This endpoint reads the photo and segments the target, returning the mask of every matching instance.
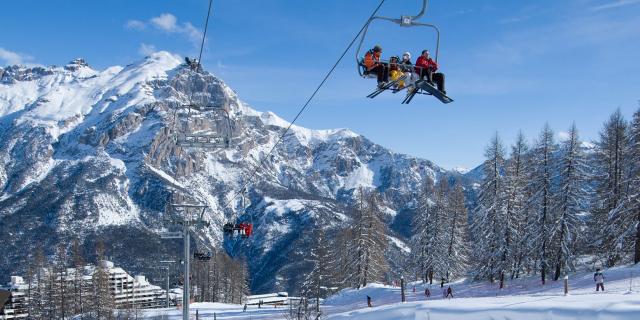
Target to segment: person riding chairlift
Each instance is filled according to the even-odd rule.
[[[384,86],[388,82],[389,74],[389,70],[388,66],[380,61],[382,50],[380,46],[377,45],[365,54],[364,60],[364,64],[366,69],[365,74],[376,74],[377,76],[378,87],[380,88]]]
[[[403,73],[400,67],[400,61],[398,56],[391,56],[389,62],[389,73],[390,79],[391,81],[395,81],[399,79],[403,74]],[[398,85],[396,85],[397,89]]]
[[[405,52],[402,56],[402,58],[399,64],[399,69],[403,72],[405,76],[404,80],[399,81],[398,85],[398,89],[402,89],[406,86],[411,86],[416,79],[416,75],[413,71],[415,70],[411,61],[411,56],[409,52]]]
[[[446,94],[444,83],[444,73],[435,72],[438,70],[438,65],[435,61],[430,58],[429,50],[423,50],[421,56],[417,60],[415,66],[415,71],[419,76],[422,81],[425,77],[430,85],[435,82],[438,90],[445,94]]]

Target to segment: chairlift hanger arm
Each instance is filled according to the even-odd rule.
[[[436,32],[437,36],[435,60],[437,63],[438,59],[439,49],[440,35],[440,31],[436,26],[431,24],[421,23],[414,21],[423,17],[427,9],[428,5],[428,0],[423,0],[423,5],[421,11],[417,15],[413,16],[401,16],[401,19],[395,18],[391,18],[380,16],[374,16],[370,18],[366,24],[362,33],[360,41],[356,50],[356,65],[358,65],[357,69],[360,76],[364,76],[359,66],[361,55],[360,53],[369,27],[373,21],[378,20],[383,20],[391,22],[399,25],[405,27],[421,26],[433,28]]]

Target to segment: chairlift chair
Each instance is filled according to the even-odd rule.
[[[183,147],[206,148],[210,149],[225,148],[229,148],[231,143],[232,130],[232,126],[229,114],[227,108],[223,106],[202,105],[194,104],[187,104],[180,107],[188,109],[187,116],[183,119],[184,129],[177,133],[176,142],[177,145]],[[212,116],[216,125],[215,132],[194,132],[189,129],[189,124],[195,117],[196,112],[198,113],[205,112]]]
[[[359,42],[356,52],[356,58],[357,70],[360,76],[364,78],[375,78],[376,75],[368,72],[366,67],[364,64],[364,55],[361,54],[363,44],[366,38],[367,32],[371,24],[375,21],[383,20],[391,22],[403,27],[424,27],[433,29],[436,33],[435,63],[438,62],[440,39],[440,32],[437,26],[427,23],[423,23],[416,21],[424,16],[428,6],[428,0],[423,0],[422,10],[416,16],[404,15],[399,18],[392,18],[380,16],[374,16],[366,23]],[[411,98],[405,99],[404,103],[409,103],[415,94],[418,93],[432,95],[440,100],[444,103],[452,102],[453,100],[426,82],[417,83],[415,92],[411,94]],[[387,62],[381,61],[383,63]]]
[[[245,221],[237,222],[236,214],[234,214],[231,220],[223,225],[223,231],[224,235],[230,238],[240,237],[244,239],[250,237],[253,233],[253,217],[254,216],[250,215],[250,221]],[[246,211],[244,192],[247,191],[243,189],[241,193],[241,207]]]

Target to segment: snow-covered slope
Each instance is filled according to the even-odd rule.
[[[463,319],[470,320],[516,319],[521,320],[560,320],[597,319],[636,320],[640,312],[640,279],[637,278],[640,273],[640,265],[605,270],[606,279],[605,292],[596,293],[592,272],[580,272],[569,275],[570,295],[564,296],[562,281],[541,286],[537,276],[507,282],[507,287],[502,290],[485,282],[468,282],[462,281],[450,284],[454,290],[454,299],[443,299],[439,285],[431,286],[432,296],[427,299],[424,294],[425,285],[418,283],[410,283],[407,287],[407,303],[400,303],[400,288],[375,284],[359,290],[347,289],[327,299],[321,307],[323,319],[378,320],[425,320],[432,319],[455,320]],[[288,308],[258,308],[253,305],[243,312],[243,305],[228,305],[216,303],[192,303],[192,312],[197,311],[202,318],[230,319],[291,319],[288,315]],[[180,310],[148,310],[143,314],[148,318],[180,319]],[[373,307],[368,309],[366,302],[367,295],[372,297]]]
[[[255,176],[249,176],[253,165],[263,159],[287,126],[287,122],[270,112],[258,112],[241,101],[231,88],[210,73],[193,74],[174,54],[159,52],[128,66],[94,70],[83,59],[76,59],[64,67],[30,68],[15,66],[0,68],[0,232],[15,241],[0,247],[0,274],[15,270],[26,248],[42,247],[51,256],[57,242],[69,243],[75,237],[82,241],[90,255],[97,240],[109,245],[107,255],[133,272],[147,267],[141,261],[155,261],[160,256],[177,254],[177,241],[160,241],[156,234],[164,225],[169,211],[166,205],[173,190],[177,191],[185,201],[196,201],[207,204],[206,218],[212,222],[209,228],[194,229],[192,235],[199,247],[225,246],[232,254],[248,258],[254,291],[297,288],[303,264],[299,248],[309,244],[309,231],[319,226],[330,229],[348,222],[348,206],[355,188],[361,186],[381,190],[388,214],[385,218],[395,238],[393,248],[401,248],[407,235],[407,222],[412,214],[413,192],[425,176],[459,178],[461,173],[445,171],[429,161],[395,153],[347,129],[313,130],[295,126]],[[186,129],[201,132],[229,131],[234,138],[229,149],[207,151],[174,147],[173,136]],[[243,243],[223,240],[220,225],[234,214],[255,223],[255,236]],[[223,126],[210,111],[191,111],[190,121],[185,121],[187,111],[178,107],[192,103],[221,106],[229,110],[232,126]],[[251,182],[244,198],[232,196],[244,182]]]

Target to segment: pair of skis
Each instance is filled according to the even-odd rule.
[[[378,88],[373,92],[366,97],[370,98],[374,98],[378,95],[387,90],[392,88],[397,87],[398,83],[406,79],[406,75],[402,75],[397,79],[393,81],[389,82],[383,86]],[[394,93],[397,92],[394,88]]]
[[[422,91],[426,94],[431,95],[435,97],[446,104],[454,101],[444,93],[436,88],[434,85],[425,80],[419,80],[410,86],[406,86],[400,89],[397,88],[398,83],[408,78],[404,75],[397,79],[388,83],[381,87],[377,89],[366,97],[370,98],[374,98],[383,92],[389,89],[393,88],[392,92],[396,93],[406,88],[408,89],[407,95],[405,97],[402,102],[402,104],[409,104],[415,96],[417,94]],[[413,90],[409,90],[410,87]]]
[[[425,80],[417,80],[413,85],[413,90],[409,90],[405,98],[402,102],[402,104],[409,104],[415,96],[419,91],[423,91],[427,94],[431,95],[435,97],[443,103],[449,103],[454,101],[444,93],[436,88],[434,85]]]

